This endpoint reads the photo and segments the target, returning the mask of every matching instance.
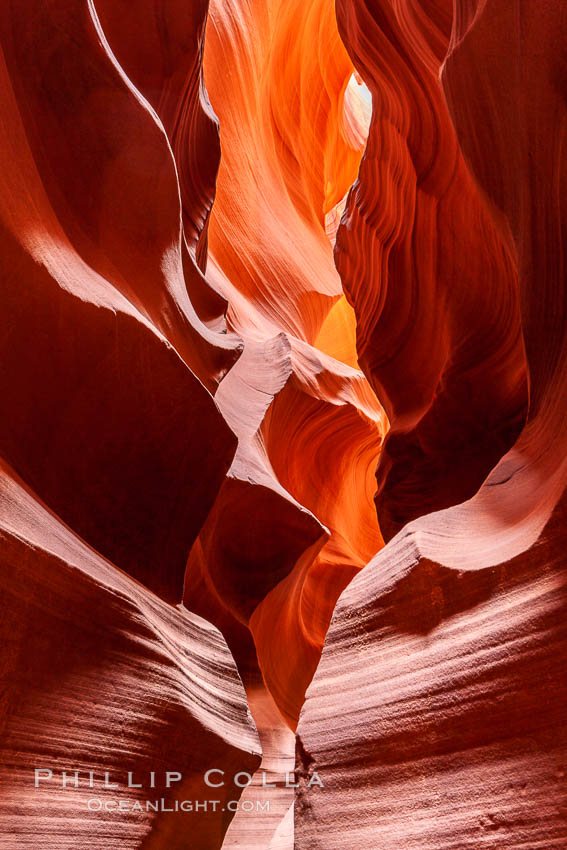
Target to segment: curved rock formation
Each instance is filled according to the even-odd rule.
[[[182,265],[179,193],[174,162],[160,123],[108,54],[93,7],[77,0],[55,13],[56,1],[36,0],[24,8],[8,3],[0,13],[2,45],[2,238],[4,265],[3,295],[11,331],[2,341],[2,391],[12,411],[0,427],[0,445],[6,459],[64,521],[112,561],[169,598],[180,599],[187,550],[200,528],[233,457],[236,442],[199,377],[212,389],[235,356],[224,337],[199,323],[186,291]],[[202,475],[203,451],[209,456],[207,477]]]
[[[426,850],[461,847],[564,848],[567,832],[564,810],[567,737],[565,732],[567,635],[565,627],[565,578],[563,556],[565,513],[563,508],[549,525],[538,547],[497,567],[485,567],[481,559],[468,571],[459,570],[455,538],[444,543],[448,568],[433,559],[421,541],[432,531],[423,519],[394,539],[344,592],[337,606],[318,670],[309,691],[297,732],[301,743],[298,760],[302,787],[296,807],[296,848],[343,848],[346,830],[353,847],[393,848],[397,846]],[[324,793],[305,784],[314,769],[325,783]],[[479,535],[478,527],[470,523],[472,535]]]
[[[104,0],[7,0],[0,8],[0,234],[5,329],[0,342],[0,387],[7,411],[0,424],[0,546],[2,553],[0,844],[7,847],[76,848],[300,850],[358,848],[553,850],[566,847],[565,521],[567,376],[565,98],[567,19],[560,0],[312,0]],[[226,783],[206,786],[204,772],[225,770]],[[231,775],[254,775],[244,793]],[[299,785],[288,783],[294,752]]]
[[[205,53],[205,78],[213,107],[220,120],[222,157],[209,233],[211,254],[231,283],[258,310],[262,319],[298,338],[312,343],[334,301],[342,295],[340,280],[335,271],[324,226],[325,214],[339,202],[355,178],[361,151],[353,148],[343,133],[343,95],[353,69],[338,34],[332,5],[325,0],[318,0],[307,15],[299,0],[290,3],[231,0],[211,3]],[[321,51],[301,50],[306,43],[322,44]]]
[[[220,847],[232,814],[221,803],[240,797],[240,789],[227,783],[214,810],[169,811],[169,802],[210,797],[202,775],[213,766],[232,774],[259,765],[260,746],[239,676],[224,639],[213,626],[171,602],[180,602],[187,554],[214,501],[236,451],[236,439],[210,394],[242,349],[237,338],[223,334],[219,317],[200,321],[189,297],[187,270],[192,248],[184,247],[178,172],[162,123],[113,56],[92,2],[33,0],[28,4],[6,3],[0,11],[0,113],[2,289],[5,323],[0,349],[2,392],[6,408],[0,427],[2,563],[2,747],[0,843],[12,847],[182,847],[189,829],[198,847]],[[75,769],[81,774],[79,788],[63,787],[62,770],[73,780]],[[44,785],[34,788],[34,768],[52,772]],[[166,771],[183,774],[183,781],[167,789]],[[163,797],[166,809],[145,808]],[[120,810],[117,799],[141,808]],[[102,808],[89,811],[88,800],[94,797]],[[106,769],[117,785],[104,787]],[[202,314],[205,286],[196,296]],[[93,789],[83,781],[93,771]],[[128,770],[137,786],[128,788]]]
[[[338,233],[335,256],[348,298],[356,312],[359,361],[384,406],[391,426],[377,470],[378,487],[377,506],[383,533],[389,538],[410,519],[464,500],[475,492],[497,460],[510,448],[521,427],[526,400],[523,353],[517,304],[515,257],[508,241],[499,234],[465,165],[439,84],[439,69],[448,47],[452,2],[382,1],[354,3],[337,0],[337,15],[341,34],[354,63],[372,94],[374,108],[368,143],[358,179],[348,199],[344,222]]]
[[[243,673],[253,672],[257,660],[267,685],[285,717],[294,726],[303,701],[304,692],[314,670],[334,604],[342,589],[380,546],[381,540],[373,507],[373,474],[384,428],[383,415],[360,372],[342,364],[283,332],[263,340],[254,340],[244,326],[238,327],[245,341],[245,352],[221,385],[215,399],[240,440],[236,457],[209,517],[189,556],[184,598],[187,606],[216,623],[223,631]],[[255,653],[238,622],[250,627],[255,643]]]
[[[409,523],[351,584],[340,598],[298,729],[303,784],[296,827],[296,847],[341,847],[346,823],[355,846],[439,848],[496,846],[561,848],[567,841],[564,764],[567,753],[565,661],[567,650],[565,624],[565,433],[563,425],[567,399],[565,375],[564,212],[566,160],[560,139],[567,119],[564,98],[556,85],[558,69],[563,67],[567,32],[561,4],[537,6],[519,1],[506,5],[489,2],[458,3],[450,49],[442,73],[461,146],[488,200],[495,225],[518,257],[520,299],[530,390],[528,421],[513,449],[501,460],[478,493],[466,503]],[[314,769],[328,777],[324,799],[306,789],[305,780]],[[341,693],[342,724],[332,723],[327,705]]]
[[[319,655],[331,613],[339,593],[382,544],[373,504],[373,473],[387,424],[382,410],[358,367],[354,343],[355,327],[352,311],[343,299],[332,256],[327,217],[338,206],[356,173],[366,133],[365,112],[351,83],[353,68],[340,42],[332,5],[320,1],[307,17],[300,3],[232,2],[212,3],[205,52],[205,75],[210,97],[220,122],[222,154],[215,201],[210,220],[208,277],[229,303],[228,324],[244,341],[244,354],[220,385],[215,399],[240,442],[233,465],[188,560],[184,604],[216,623],[223,631],[244,675],[253,679],[258,664],[266,685],[289,724],[294,727]],[[312,40],[321,45],[319,52],[306,51]]]
[[[225,770],[227,777],[243,770],[252,772],[259,763],[259,743],[236,668],[222,636],[214,627],[180,607],[168,605],[98,555],[47,509],[4,463],[0,471],[2,575],[0,593],[2,608],[2,729],[0,787],[0,841],[4,846],[72,850],[82,845],[94,848],[186,848],[188,831],[196,847],[220,849],[230,816],[223,806],[241,792],[229,782],[214,791],[218,810],[174,811],[175,801],[201,801],[212,795],[203,778],[210,767]],[[146,809],[147,799],[154,805],[165,799],[165,808]]]
[[[142,0],[127,4],[98,0],[96,7],[104,34],[127,75],[158,113],[169,138],[179,179],[186,246],[184,253],[186,280],[191,299],[200,318],[208,324],[223,326],[219,321],[226,310],[226,304],[200,272],[206,269],[208,220],[213,199],[220,156],[218,123],[209,102],[202,75],[202,57],[208,0],[195,0],[191,3]]]
[[[40,695],[57,672],[77,670],[85,687],[72,700],[73,676],[49,692],[64,708],[45,704],[45,724],[54,734],[54,768],[64,765],[65,730],[76,743],[75,764],[102,767],[101,724],[108,723],[108,743],[116,739],[113,711],[129,726],[119,764],[148,765],[175,757],[181,730],[202,742],[198,754],[181,753],[179,769],[197,775],[208,758],[246,770],[256,745],[236,676],[220,637],[178,607],[188,553],[185,601],[223,628],[244,674],[254,683],[260,670],[290,726],[296,722],[335,601],[347,583],[382,543],[373,504],[373,471],[387,423],[357,364],[354,315],[344,298],[331,255],[337,220],[359,164],[367,130],[368,105],[359,100],[351,64],[339,38],[332,6],[321,1],[305,21],[301,4],[272,3],[268,23],[261,6],[214,6],[209,56],[231,55],[235,69],[252,60],[263,65],[264,79],[248,91],[238,76],[226,81],[219,61],[209,63],[209,81],[223,126],[223,159],[211,232],[212,257],[207,270],[207,237],[220,153],[218,127],[203,84],[201,64],[207,4],[109,3],[104,0],[34,0],[24,8],[9,2],[0,14],[3,189],[1,204],[5,303],[12,323],[1,350],[4,397],[10,397],[10,414],[0,428],[0,447],[25,498],[8,511],[41,514],[42,530],[10,526],[37,554],[25,562],[28,596],[5,592],[16,620],[35,615],[50,642],[63,642],[51,664],[43,644],[28,673],[14,686]],[[118,818],[81,820],[66,834],[59,820],[30,815],[35,799],[25,788],[6,795],[8,807],[23,804],[22,842],[104,842],[107,833],[136,847],[182,842],[178,817],[145,817],[128,836]],[[155,694],[141,685],[156,672],[137,644],[139,622],[156,634],[152,653],[165,657]],[[189,689],[176,709],[186,679],[207,682],[212,670],[236,707]],[[290,788],[279,812],[258,834],[277,842],[289,840]],[[203,847],[218,846],[230,816],[216,812],[195,832]],[[76,730],[72,716],[94,699],[95,679],[101,688],[100,713]],[[22,715],[5,706],[12,750],[20,747]],[[86,582],[92,619],[81,625],[73,599]],[[172,744],[157,755],[158,739],[139,725],[171,730]],[[109,697],[123,674],[131,694],[124,706]],[[202,645],[202,666],[185,668],[191,644]],[[47,802],[70,817],[73,801],[55,794]],[[22,659],[35,648],[19,630],[15,639]],[[47,735],[42,726],[29,749],[39,756]],[[114,623],[112,594],[129,601]],[[299,26],[302,34],[290,63],[287,49]],[[245,124],[258,146],[238,143]],[[101,660],[88,655],[96,633],[100,640]],[[281,75],[297,96],[282,98]],[[324,48],[318,57],[305,49],[315,39]],[[236,842],[247,821],[239,817],[232,832]],[[237,13],[241,43],[230,37]],[[55,554],[46,542],[65,539]],[[113,671],[112,645],[122,656]],[[9,543],[7,564],[19,558]],[[50,604],[33,614],[43,594]]]
[[[262,763],[252,782],[243,792],[241,809],[232,820],[223,843],[223,850],[265,850],[270,847],[282,850],[293,850],[293,808],[295,791],[292,786],[295,763],[295,736],[284,722],[273,700],[264,687],[248,689],[249,704],[259,731],[263,754]],[[250,812],[245,811],[245,801],[249,801]],[[258,802],[262,808],[258,812]]]

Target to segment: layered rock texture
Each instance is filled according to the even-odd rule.
[[[368,73],[376,40],[367,40],[370,25],[382,44],[405,58],[398,86],[412,82],[427,53],[425,38],[443,45],[441,79],[462,156],[501,248],[491,260],[479,249],[467,269],[486,261],[486,270],[461,293],[461,278],[453,278],[452,296],[474,297],[474,283],[492,304],[490,312],[471,332],[484,334],[484,359],[478,358],[476,378],[483,385],[458,412],[479,422],[474,406],[477,399],[497,413],[493,394],[511,386],[500,377],[505,369],[511,379],[519,355],[513,346],[491,347],[500,321],[514,335],[517,312],[504,311],[501,299],[514,295],[501,274],[491,289],[490,264],[511,257],[518,273],[517,295],[529,390],[526,426],[471,499],[408,523],[350,585],[337,605],[319,668],[308,694],[298,731],[303,790],[297,805],[296,847],[342,848],[347,824],[352,846],[420,848],[563,848],[567,846],[566,761],[565,500],[565,321],[564,220],[566,159],[561,142],[566,122],[564,76],[567,36],[565,12],[560,3],[456,3],[451,35],[438,5],[379,3],[361,12],[346,4],[337,6],[346,37],[376,93],[391,106],[384,79]],[[347,205],[339,259],[354,303],[360,298],[348,259],[364,190],[365,167]],[[387,483],[396,465],[379,478],[381,504],[391,518],[398,499]],[[328,777],[325,797],[318,797],[305,783],[315,769]],[[362,350],[374,352],[372,331],[358,324]],[[411,495],[419,484],[418,463],[402,483]],[[445,474],[461,476],[457,486],[471,485],[461,475],[462,454]],[[364,367],[379,381],[383,364],[370,357]],[[402,439],[415,441],[423,420]],[[419,73],[420,86],[429,80],[424,67]],[[385,163],[369,159],[375,174]],[[329,706],[343,715],[338,725]],[[492,448],[482,460],[490,466]]]
[[[306,18],[303,3],[219,1],[210,5],[204,61],[207,88],[220,122],[221,157],[216,196],[209,223],[209,278],[228,301],[227,322],[244,341],[244,353],[220,385],[215,399],[239,441],[233,464],[188,559],[184,603],[221,627],[242,670],[253,679],[257,665],[279,709],[292,728],[296,725],[306,689],[317,663],[330,617],[338,595],[383,543],[373,503],[376,463],[388,421],[357,361],[354,317],[343,295],[327,230],[327,216],[342,200],[356,176],[364,144],[364,113],[361,95],[345,97],[354,69],[340,40],[333,5],[319,1]],[[314,39],[324,47],[320,52],[308,48]]]
[[[567,14],[558,0],[134,0],[7,0],[0,9],[0,232],[4,329],[0,339],[0,372],[5,410],[0,424],[1,688],[0,848],[82,848],[301,850],[479,850],[553,850],[567,847],[567,638],[565,622],[567,319],[565,286]],[[207,787],[203,776],[212,768],[227,781]],[[181,801],[217,803],[182,809]]]

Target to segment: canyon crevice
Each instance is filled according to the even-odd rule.
[[[567,13],[559,0],[205,0],[7,0],[0,9],[0,232],[4,329],[0,339],[0,378],[5,408],[0,424],[1,670],[0,847],[49,849],[342,850],[537,850],[567,849],[567,714],[565,586],[567,447],[566,233]],[[127,774],[155,775],[150,797],[195,801],[217,798],[218,806],[201,810],[143,808],[149,790],[131,787]],[[209,787],[203,777],[210,768],[252,780]],[[97,774],[96,788],[57,781],[63,771]],[[123,796],[143,807],[136,816],[109,805]],[[117,787],[99,784],[109,770]]]

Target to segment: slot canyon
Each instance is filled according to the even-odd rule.
[[[567,5],[558,0],[6,0],[0,4],[0,225],[3,315],[0,356],[4,413],[0,421],[1,672],[0,849],[29,850],[567,850],[567,147]]]

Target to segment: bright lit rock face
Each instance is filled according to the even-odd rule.
[[[553,850],[567,847],[567,716],[565,582],[567,452],[566,161],[567,18],[561,0],[97,0],[9,0],[0,7],[0,229],[4,331],[0,339],[0,382],[6,410],[0,422],[1,663],[0,845],[8,848],[195,850],[395,850]],[[219,800],[206,811],[87,811],[92,798]],[[118,789],[61,788],[62,770],[113,774]],[[210,768],[255,774],[250,787],[205,787],[202,776]],[[158,777],[152,790],[127,787],[128,772]],[[55,777],[34,789],[34,768],[54,771]],[[167,789],[165,771],[183,773],[183,782]],[[230,799],[252,803],[252,810],[228,811]],[[285,779],[296,763],[298,788]]]
[[[184,599],[187,606],[220,625],[244,674],[253,677],[256,664],[282,715],[294,727],[321,650],[331,613],[339,594],[382,544],[373,501],[377,458],[387,425],[385,416],[356,360],[354,315],[345,300],[334,264],[327,217],[341,202],[355,178],[365,142],[364,102],[353,94],[351,80],[354,69],[341,42],[332,3],[318,0],[307,16],[302,2],[219,0],[210,6],[204,61],[207,89],[220,123],[221,157],[215,200],[209,223],[209,278],[228,301],[227,323],[244,341],[244,353],[217,390],[216,401],[239,441],[236,457],[188,561]]]

